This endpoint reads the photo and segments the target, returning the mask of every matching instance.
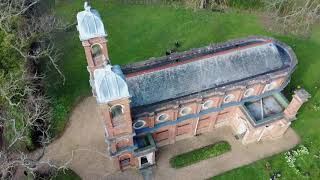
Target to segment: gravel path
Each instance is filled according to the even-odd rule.
[[[51,159],[60,162],[62,165],[72,158],[72,160],[69,167],[82,177],[84,179],[101,179],[116,171],[114,170],[112,160],[106,155],[107,149],[104,138],[104,132],[102,119],[98,111],[95,99],[92,97],[88,97],[79,103],[74,109],[70,117],[69,123],[62,136],[49,145],[46,153],[43,159]]]
[[[154,170],[155,179],[181,179],[186,180],[201,179],[205,179],[224,172],[253,162],[286,150],[290,149],[296,145],[300,140],[297,134],[290,128],[284,136],[276,140],[250,144],[246,146],[242,145],[240,141],[235,139],[228,127],[221,127],[212,132],[203,134],[199,136],[179,141],[172,145],[165,146],[159,149],[156,157],[157,165]],[[118,180],[143,179],[138,171],[132,169],[121,173],[118,172],[114,169],[112,160],[106,155],[107,147],[104,141],[104,133],[102,119],[98,112],[96,102],[93,97],[88,97],[77,105],[71,114],[69,124],[64,133],[61,137],[48,146],[44,159],[50,159],[63,164],[68,160],[73,159],[68,166],[84,179],[114,179]],[[222,140],[226,140],[231,144],[232,150],[218,157],[205,160],[193,165],[183,168],[177,170],[170,167],[169,162],[170,157],[185,152],[207,145],[212,144]]]

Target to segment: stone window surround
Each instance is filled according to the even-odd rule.
[[[223,102],[225,103],[229,103],[235,99],[235,95],[231,94],[228,94],[224,97]]]
[[[214,102],[212,101],[214,100],[209,99],[207,100],[201,104],[201,108],[204,110],[211,108]]]
[[[99,43],[95,43],[91,45],[92,58],[93,56],[94,58],[94,48],[95,46],[99,46],[100,48],[100,52],[101,54],[99,55],[103,55],[102,48],[103,50],[103,46]]]
[[[144,120],[138,119],[140,120],[135,121],[133,124],[133,128],[136,129],[140,129],[144,127],[145,127],[146,123]],[[138,123],[142,123],[143,124],[139,127],[136,127],[137,122]]]
[[[276,88],[277,86],[277,85],[276,81],[272,81],[272,82],[266,84],[264,88],[262,93],[264,93],[264,92],[272,90]]]
[[[183,106],[179,112],[180,115],[183,116],[187,115],[192,113],[192,107],[188,106],[185,106],[184,108]],[[185,111],[187,112],[184,112]]]
[[[122,116],[124,113],[124,105],[118,104],[114,104],[116,105],[112,105],[109,109],[110,114],[112,115],[112,109],[118,106],[121,106],[121,111],[122,115],[121,113]]]
[[[251,88],[246,89],[244,93],[244,97],[249,97],[253,95],[254,95],[255,90],[252,86]]]
[[[157,116],[156,121],[160,122],[164,122],[164,121],[168,120],[169,116],[167,113],[161,113],[161,114]],[[160,117],[165,117],[163,119]]]

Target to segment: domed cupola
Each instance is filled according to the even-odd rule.
[[[105,37],[108,35],[107,34],[104,28],[104,25],[99,14],[96,10],[91,8],[91,6],[89,6],[87,2],[85,2],[84,7],[85,10],[78,13],[77,16],[77,21],[78,23],[77,28],[79,32],[80,40],[83,41],[98,37]]]
[[[130,97],[127,84],[122,74],[121,70],[117,69],[117,66],[113,67],[111,65],[107,65],[103,67],[105,68],[96,69],[94,72],[94,88],[96,91],[97,97],[97,101],[100,103],[108,103],[108,102],[124,98],[128,98]]]

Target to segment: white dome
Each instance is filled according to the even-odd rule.
[[[94,84],[97,96],[97,101],[100,103],[107,103],[107,102],[123,98],[127,98],[130,97],[128,89],[128,87],[125,81],[121,76],[116,73],[112,71],[112,66],[107,64],[104,68],[100,69],[96,69],[94,72]]]
[[[86,9],[85,10],[78,13],[77,16],[77,20],[78,24],[77,28],[79,32],[80,36],[80,40],[82,41],[97,37],[103,37],[107,36],[106,31],[105,33],[104,25],[98,12],[90,7],[86,2],[84,8]]]

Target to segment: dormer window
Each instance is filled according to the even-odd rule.
[[[103,60],[102,46],[99,44],[95,44],[91,46],[92,50],[92,56],[94,64],[94,65],[98,66],[96,65],[100,65],[102,64],[104,59]]]

